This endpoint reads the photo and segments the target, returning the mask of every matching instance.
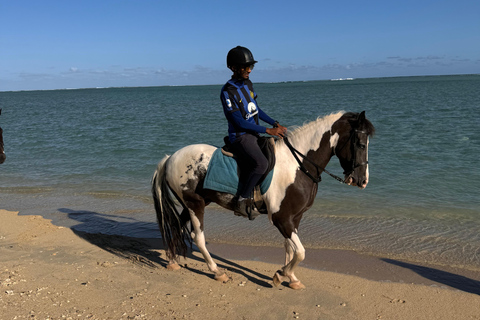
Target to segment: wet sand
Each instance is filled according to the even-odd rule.
[[[284,249],[277,248],[211,243],[207,245],[219,265],[226,270],[231,280],[225,284],[215,281],[198,252],[194,252],[180,262],[182,269],[169,272],[165,267],[167,263],[160,239],[140,239],[121,236],[93,234],[56,226],[39,216],[18,216],[16,212],[0,211],[0,319],[203,319],[215,319],[480,319],[480,272],[442,266],[423,265],[340,250],[307,250],[307,257],[296,273],[306,286],[306,290],[294,291],[285,284],[274,288],[271,279],[276,270],[280,268],[284,259]]]

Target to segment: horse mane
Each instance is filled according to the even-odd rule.
[[[346,113],[344,111],[340,111],[336,113],[332,113],[329,115],[316,117],[318,118],[314,120],[306,122],[301,126],[294,128],[290,133],[292,136],[308,134],[309,133],[317,130],[319,124],[325,124],[327,121],[329,125],[330,126],[343,115]]]
[[[297,147],[300,151],[305,152],[309,150],[312,146],[318,146],[322,137],[325,132],[329,131],[334,123],[342,117],[345,113],[344,110],[324,116],[320,116],[315,120],[308,122],[304,123],[302,126],[294,128],[292,131],[287,132],[287,136]]]

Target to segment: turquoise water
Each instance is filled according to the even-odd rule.
[[[416,77],[280,83],[255,85],[260,106],[270,115],[289,127],[298,126],[317,117],[340,110],[359,112],[363,110],[376,127],[377,134],[370,142],[370,183],[365,190],[344,186],[325,175],[320,185],[315,204],[305,215],[300,226],[300,236],[306,247],[349,249],[413,260],[480,268],[480,171],[477,166],[480,149],[480,122],[477,112],[480,108],[480,75]],[[150,194],[150,180],[157,163],[163,157],[188,144],[205,143],[220,146],[227,129],[219,99],[220,85],[206,86],[92,89],[18,92],[0,92],[0,104],[3,109],[0,124],[3,129],[7,161],[0,166],[0,208],[45,216],[55,223],[85,231],[145,237],[159,237]],[[238,217],[215,206],[211,206],[206,219],[207,240],[262,245],[282,245],[282,238],[263,216],[252,222]],[[335,157],[328,166],[330,171],[341,173],[341,169]]]

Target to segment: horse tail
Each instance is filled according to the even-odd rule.
[[[169,186],[166,176],[167,166],[170,156],[166,155],[159,163],[152,179],[152,192],[157,219],[168,259],[172,261],[176,260],[177,256],[181,254],[185,257],[188,251],[187,240],[191,245],[192,240],[187,225],[190,220],[190,215],[186,206],[178,196]],[[175,204],[172,193],[184,208],[180,215]]]

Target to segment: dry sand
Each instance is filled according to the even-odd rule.
[[[480,272],[454,269],[440,269],[392,260],[361,256],[351,252],[307,250],[306,266],[314,266],[319,269],[300,267],[296,274],[308,288],[297,292],[285,286],[273,287],[271,278],[283,259],[282,249],[209,244],[210,249],[221,267],[226,268],[231,281],[227,283],[215,282],[198,252],[194,252],[185,260],[181,260],[181,270],[169,272],[166,268],[165,254],[158,239],[139,239],[83,233],[56,226],[39,216],[19,216],[14,212],[0,211],[0,319],[312,319],[480,319]],[[316,255],[324,258],[324,265],[315,260]]]

